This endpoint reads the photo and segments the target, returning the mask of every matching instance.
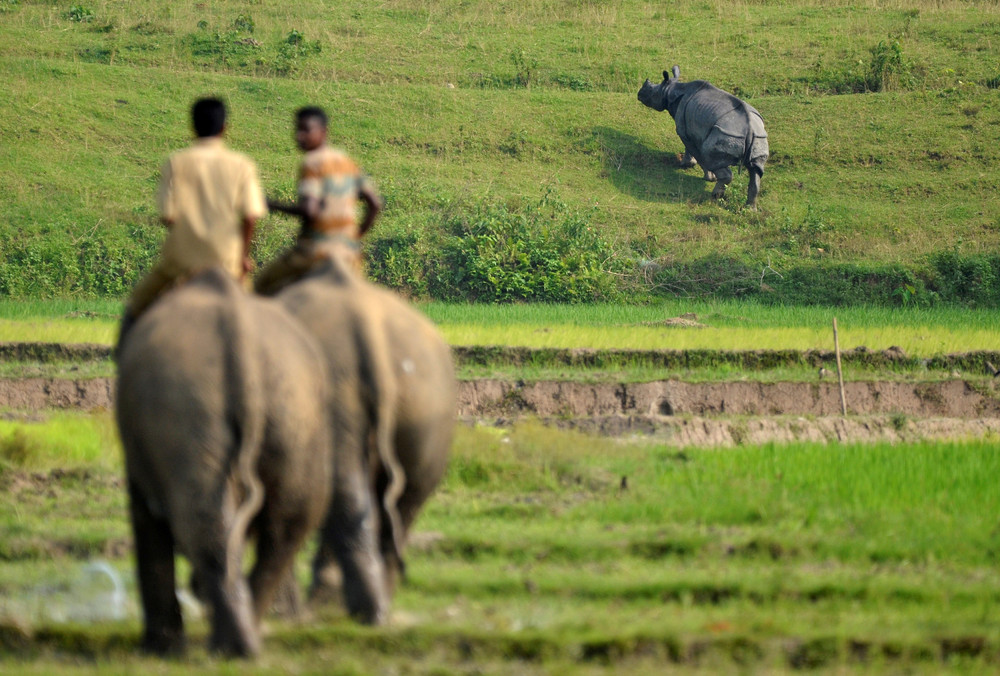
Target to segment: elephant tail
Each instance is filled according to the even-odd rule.
[[[258,466],[264,442],[265,426],[264,384],[258,355],[254,354],[252,338],[256,331],[248,306],[250,298],[228,275],[220,305],[223,332],[228,331],[229,344],[226,351],[227,395],[231,403],[230,422],[237,435],[234,453],[229,459],[230,468],[242,490],[242,499],[236,508],[226,539],[226,578],[230,579],[242,570],[243,545],[250,523],[259,511],[264,501],[264,488],[259,477]]]
[[[375,449],[378,459],[387,475],[387,485],[381,497],[381,507],[388,525],[388,539],[399,566],[401,574],[405,574],[405,566],[403,558],[404,534],[398,503],[406,484],[405,472],[396,453],[395,435],[396,431],[396,403],[398,399],[398,384],[391,360],[387,334],[377,326],[377,313],[363,312],[359,328],[360,349],[363,362],[369,371],[367,375],[371,386],[371,413]]]

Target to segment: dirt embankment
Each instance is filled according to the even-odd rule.
[[[750,382],[688,383],[672,380],[633,384],[590,384],[574,382],[542,382],[528,383],[484,379],[461,383],[458,414],[469,417],[502,416],[532,414],[544,417],[575,418],[618,415],[661,416],[685,415],[706,416],[764,416],[771,415],[832,416],[841,414],[840,394],[836,383],[760,383]],[[957,380],[917,383],[889,382],[852,382],[844,384],[848,413],[857,415],[900,414],[918,417],[1000,418],[1000,394],[995,389],[982,391],[966,382]]]
[[[536,416],[544,418],[578,419],[617,416],[665,417],[676,416],[840,416],[839,391],[835,383],[761,383],[751,382],[689,383],[673,380],[631,384],[560,382],[545,381],[529,383],[487,379],[460,382],[458,415],[467,418]],[[893,382],[852,382],[844,384],[848,411],[851,415],[897,415],[970,419],[1000,418],[1000,391],[958,380],[917,383]],[[0,407],[22,410],[53,408],[76,408],[88,410],[113,407],[115,381],[105,378],[72,380],[51,378],[0,380]]]
[[[567,348],[537,348],[502,346],[452,346],[452,352],[456,363],[461,366],[500,365],[514,367],[530,364],[596,369],[641,365],[656,368],[679,370],[728,366],[746,370],[762,370],[793,366],[830,367],[835,363],[835,352],[827,350],[724,350],[702,349],[680,350],[646,350]],[[877,351],[861,346],[841,353],[844,366],[861,366],[871,369],[913,370],[920,369],[990,374],[1000,362],[1000,351],[978,351],[921,357],[909,356],[899,346]],[[18,342],[10,343],[0,342],[0,361],[27,362],[94,361],[111,359],[111,348],[106,345],[85,343],[73,344]]]
[[[837,386],[825,383],[715,383],[697,384],[669,381],[635,384],[590,384],[567,382],[516,383],[497,380],[475,380],[460,383],[458,415],[462,420],[503,426],[525,417],[538,418],[548,424],[612,436],[638,434],[650,436],[673,446],[732,446],[757,443],[799,441],[836,442],[900,441],[983,437],[1000,434],[1000,397],[997,392],[981,392],[960,380],[919,384],[888,382],[849,383],[845,386],[850,417],[841,417]],[[56,408],[111,409],[114,401],[114,381],[110,379],[65,380],[61,379],[0,380],[0,408],[33,411]]]
[[[1000,379],[968,381],[957,379],[930,382],[865,381],[845,383],[848,417],[841,417],[838,384],[829,381],[768,383],[750,382],[691,383],[674,380],[624,384],[560,381],[524,382],[496,379],[461,381],[457,414],[461,419],[503,425],[529,416],[551,424],[611,435],[649,434],[674,445],[723,446],[774,441],[893,441],[1000,435]],[[90,410],[114,407],[114,379],[25,378],[0,381],[0,408],[27,411],[64,408]],[[464,363],[537,363],[537,359],[562,361],[568,365],[597,367],[636,356],[633,352],[570,350],[544,354],[512,348],[455,348],[457,360]],[[655,352],[642,358],[673,365],[735,360],[760,369],[790,363],[823,363],[828,354],[788,351],[727,353],[697,350],[689,353]],[[0,344],[0,358],[14,361],[107,359],[108,350],[105,346],[81,345]],[[970,353],[940,358],[949,365],[980,368],[1000,362],[1000,354]],[[899,363],[908,359],[901,351],[869,352],[859,349],[852,358],[863,361]]]

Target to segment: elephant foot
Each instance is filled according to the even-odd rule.
[[[329,585],[321,583],[317,583],[310,588],[309,595],[309,603],[315,605],[342,605],[344,601],[341,585]]]
[[[241,580],[233,584],[226,584],[213,580],[214,584],[208,589],[211,599],[212,614],[211,621],[212,628],[209,644],[209,651],[226,657],[247,658],[256,656],[260,650],[260,637],[253,613],[250,592],[245,582]]]
[[[141,645],[141,650],[147,653],[163,657],[180,657],[184,655],[186,651],[186,640],[183,633],[169,632],[147,632],[144,636]]]
[[[283,581],[276,592],[270,608],[270,614],[282,618],[302,621],[307,611],[302,602],[301,595],[293,576],[289,575]]]

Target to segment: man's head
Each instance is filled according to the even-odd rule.
[[[326,141],[328,120],[324,111],[320,107],[310,106],[299,109],[296,114],[296,125],[295,140],[300,149],[304,151],[311,151],[321,146]]]
[[[191,111],[193,127],[197,136],[203,138],[221,135],[225,128],[227,114],[225,104],[217,98],[203,98],[195,102]]]

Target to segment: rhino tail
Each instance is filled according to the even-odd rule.
[[[264,502],[264,488],[259,477],[258,466],[264,442],[265,412],[263,393],[263,380],[258,355],[253,353],[251,337],[257,331],[252,321],[248,305],[250,298],[233,280],[228,280],[220,304],[223,315],[222,326],[228,328],[230,341],[226,354],[226,370],[231,388],[227,395],[232,403],[233,425],[239,436],[234,453],[229,459],[231,469],[242,489],[242,499],[237,507],[226,538],[226,579],[229,584],[242,571],[242,556],[246,533],[251,521],[259,511]]]
[[[398,397],[398,385],[391,361],[387,334],[376,325],[377,317],[370,312],[363,312],[361,318],[359,334],[360,351],[363,363],[367,365],[371,389],[371,412],[375,451],[378,459],[387,475],[387,487],[380,497],[382,510],[388,523],[388,538],[402,575],[406,573],[403,556],[404,534],[398,503],[406,484],[405,473],[396,452],[395,437],[397,419],[395,408]]]
[[[746,121],[746,131],[744,151],[741,164],[742,166],[747,168],[748,172],[753,172],[761,176],[763,175],[763,168],[758,163],[754,162],[752,157],[753,151],[757,137],[754,132],[751,117],[754,113],[741,101]]]

